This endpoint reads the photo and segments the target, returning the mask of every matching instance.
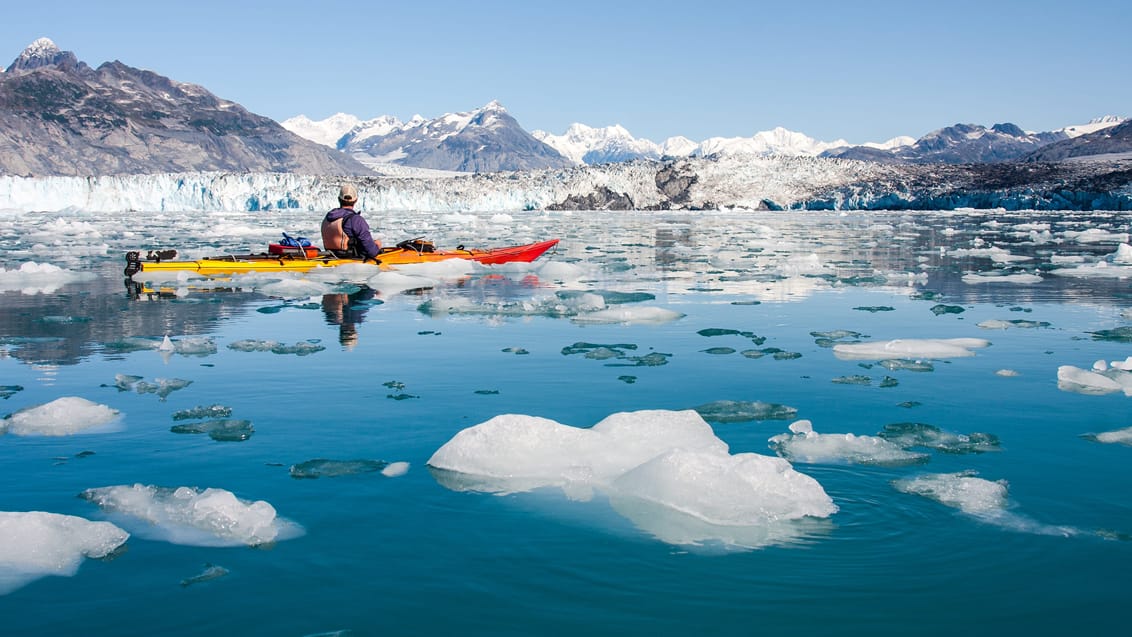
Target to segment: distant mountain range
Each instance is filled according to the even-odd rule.
[[[630,161],[738,155],[767,156],[814,156],[888,163],[926,164],[990,163],[1012,161],[1050,161],[1037,152],[1055,143],[1064,157],[1132,151],[1132,144],[1117,136],[1104,145],[1091,142],[1127,120],[1112,115],[1049,132],[1028,132],[1013,124],[997,124],[989,128],[972,124],[957,124],[931,132],[921,138],[899,137],[880,143],[851,145],[843,140],[824,142],[780,127],[745,138],[709,138],[698,143],[685,137],[672,137],[660,143],[634,137],[620,125],[596,128],[575,122],[562,136],[536,130],[528,137],[497,101],[484,107],[469,112],[448,114],[431,121],[417,116],[405,124],[390,115],[364,121],[354,116],[340,113],[318,122],[301,115],[284,121],[282,125],[297,134],[343,151],[380,171],[389,164],[460,171],[476,171],[465,158],[460,165],[434,150],[444,135],[466,135],[475,130],[473,139],[498,139],[492,151],[500,154],[490,163],[483,155],[489,150],[482,144],[476,158],[481,165],[495,165],[497,170],[562,167],[550,152],[532,143],[531,137],[549,147],[573,165],[592,165]],[[524,141],[523,147],[500,140],[498,133],[476,123],[505,117],[507,135]]]
[[[50,39],[42,38],[31,44],[0,75],[0,174],[35,176],[48,175],[92,175],[216,171],[299,172],[309,174],[371,174],[365,166],[347,156],[289,132],[273,120],[251,113],[234,102],[220,99],[200,86],[173,81],[163,76],[113,61],[92,69],[69,52],[61,51]]]
[[[33,176],[84,176],[225,171],[242,173],[267,172],[313,175],[381,175],[394,176],[536,170],[639,161],[668,162],[684,158],[753,157],[820,157],[888,164],[978,164],[1022,161],[1043,162],[1132,153],[1132,133],[1128,119],[1107,117],[1049,132],[1027,132],[1010,123],[992,125],[956,124],[916,139],[901,136],[886,142],[853,146],[841,140],[826,143],[780,127],[741,138],[714,137],[699,142],[676,136],[659,143],[634,137],[622,126],[594,128],[577,122],[560,135],[526,130],[496,101],[474,110],[428,119],[416,116],[405,123],[389,115],[368,120],[341,113],[317,122],[301,115],[279,123],[251,112],[196,85],[183,83],[114,61],[93,69],[44,37],[25,49],[0,76],[0,175]]]

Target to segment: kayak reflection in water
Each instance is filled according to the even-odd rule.
[[[361,290],[350,294],[343,293],[327,294],[322,297],[322,308],[328,325],[339,325],[339,342],[347,349],[351,349],[357,343],[358,337],[356,325],[363,322],[368,309],[373,305],[380,304],[380,300],[376,299],[377,291],[364,286]]]

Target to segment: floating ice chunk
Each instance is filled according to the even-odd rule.
[[[995,374],[1002,377],[1016,377],[1020,375],[1018,371],[1010,369],[1000,369],[996,370]]]
[[[65,284],[95,279],[97,275],[86,272],[75,272],[47,263],[25,262],[15,269],[10,270],[0,267],[0,292],[11,291],[19,291],[24,294],[28,295],[53,293]]]
[[[1110,367],[1117,370],[1128,371],[1132,372],[1132,356],[1128,356],[1125,360],[1121,361],[1113,361],[1110,363]]]
[[[749,453],[730,455],[726,444],[715,436],[710,426],[693,411],[655,411],[615,413],[589,429],[570,427],[548,419],[521,415],[502,415],[462,431],[434,453],[427,463],[444,485],[455,490],[476,490],[503,494],[556,486],[575,500],[587,500],[598,490],[608,495],[615,508],[641,527],[664,541],[679,544],[714,542],[758,546],[786,541],[799,533],[797,527],[782,526],[785,521],[830,517],[838,508],[815,480],[797,472],[783,459]],[[735,532],[738,528],[758,529],[750,533]]]
[[[329,284],[308,279],[292,279],[288,278],[268,283],[258,286],[258,291],[269,296],[286,299],[305,299],[313,297],[320,297],[334,292],[334,288]]]
[[[287,345],[271,340],[243,339],[229,344],[228,348],[236,351],[251,352],[269,352],[282,355],[291,354],[302,356],[325,350],[325,346],[307,341],[301,341],[291,345]]]
[[[213,440],[224,442],[238,442],[247,440],[254,434],[254,427],[250,421],[233,419],[218,419],[171,426],[171,432],[181,434],[195,434],[206,433]]]
[[[951,339],[900,339],[885,341],[854,343],[841,343],[834,345],[833,350],[836,357],[843,360],[878,360],[896,358],[931,359],[943,359],[975,356],[972,350],[989,346],[990,341],[974,338],[953,338]]]
[[[1019,255],[1013,255],[1007,250],[997,247],[992,247],[988,248],[954,249],[948,255],[961,257],[965,256],[972,257],[983,257],[991,259],[994,263],[1010,263],[1030,260],[1030,257]]]
[[[1080,255],[1051,255],[1049,259],[1051,264],[1057,265],[1074,264],[1082,263],[1085,261],[1085,257]]]
[[[1068,231],[1064,233],[1066,238],[1081,243],[1099,243],[1104,242],[1127,243],[1129,240],[1129,233],[1111,233],[1099,228],[1090,228],[1083,231]]]
[[[1132,374],[1121,369],[1108,369],[1100,371],[1086,370],[1068,365],[1058,366],[1057,375],[1059,389],[1070,392],[1092,395],[1099,395],[1122,392],[1132,397]]]
[[[80,496],[116,516],[122,516],[122,524],[140,536],[193,546],[253,546],[296,537],[302,534],[302,527],[277,516],[275,508],[264,500],[252,502],[238,499],[231,491],[215,488],[201,490],[191,487],[167,488],[135,484],[86,489]]]
[[[775,403],[768,403],[760,401],[742,401],[720,400],[698,406],[693,409],[709,422],[726,423],[772,420],[786,420],[796,417],[797,408]]]
[[[1132,266],[1116,264],[1110,264],[1102,261],[1096,263],[1056,269],[1051,271],[1054,275],[1081,278],[1113,278],[1122,279],[1132,277]]]
[[[1112,254],[1112,259],[1113,263],[1122,264],[1132,264],[1132,244],[1124,243],[1119,245],[1116,251]]]
[[[490,219],[490,223],[497,225],[505,225],[513,223],[513,218],[511,215],[503,213],[499,213],[494,215]]]
[[[557,281],[566,283],[575,282],[584,277],[587,273],[585,269],[577,264],[567,263],[559,261],[547,261],[537,268],[536,272],[541,279],[552,281]]]
[[[407,474],[410,468],[410,463],[401,461],[391,463],[380,472],[387,477],[399,477]]]
[[[198,574],[189,578],[184,579],[180,583],[183,588],[191,585],[205,582],[220,578],[225,576],[229,573],[228,569],[218,565],[206,564],[204,570]]]
[[[1109,444],[1120,444],[1132,446],[1132,427],[1125,428],[1086,436],[1086,437],[1097,442]]]
[[[683,318],[685,314],[664,308],[643,306],[617,306],[615,307],[579,315],[571,319],[573,322],[585,324],[600,324],[651,325],[667,323]]]
[[[166,351],[170,352],[175,350],[175,347],[168,334],[166,334],[162,342],[157,349],[160,351]]]
[[[991,452],[1000,450],[1000,441],[996,435],[978,432],[967,434],[951,433],[929,424],[923,423],[904,422],[887,424],[878,435],[881,437],[905,448],[914,447],[926,447],[946,453],[961,454]]]
[[[99,404],[80,397],[62,397],[48,403],[22,409],[7,416],[0,422],[0,433],[8,432],[20,436],[60,436],[84,433],[103,433],[114,430],[119,422],[120,412],[105,405]]]
[[[817,254],[810,253],[808,254],[792,254],[782,263],[778,267],[778,271],[782,276],[793,277],[807,275],[817,275],[830,272],[821,261]]]
[[[972,273],[967,274],[962,277],[963,282],[970,284],[989,283],[1002,283],[1021,284],[1026,285],[1039,283],[1044,280],[1040,275],[1025,273],[1020,273],[1004,275],[993,275]]]
[[[438,280],[391,270],[379,272],[366,280],[366,285],[377,291],[384,296],[389,296],[409,290],[423,289],[435,287],[439,282]]]
[[[883,438],[871,436],[857,436],[853,434],[821,434],[813,430],[812,423],[806,419],[793,423],[789,428],[792,433],[784,433],[769,438],[770,447],[780,455],[793,462],[816,463],[848,463],[894,466],[925,462],[929,458],[926,454],[907,451],[898,445]]]
[[[91,521],[80,517],[39,511],[25,512],[0,511],[0,581],[0,595],[5,595],[38,578],[49,575],[70,576],[76,573],[84,557],[99,558],[107,556],[127,541],[129,534],[111,523]]]
[[[338,460],[317,458],[292,465],[289,470],[291,477],[299,479],[313,479],[323,477],[335,477],[382,471],[390,464],[384,461],[367,459],[345,460]]]

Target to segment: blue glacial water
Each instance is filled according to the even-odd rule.
[[[534,213],[519,215],[397,214],[376,221],[390,239],[426,234],[440,245],[500,245],[560,236],[559,251],[531,265],[449,271],[405,269],[386,281],[366,273],[158,280],[139,274],[139,288],[123,284],[121,256],[130,247],[177,247],[190,256],[260,248],[283,232],[313,235],[311,215],[8,214],[0,220],[0,417],[77,396],[121,412],[115,424],[71,436],[0,434],[0,512],[42,511],[116,523],[132,535],[113,555],[83,560],[74,574],[33,576],[0,596],[0,629],[4,634],[163,635],[643,635],[730,634],[881,635],[1121,634],[1127,631],[1126,601],[1132,591],[1132,447],[1089,436],[1132,427],[1132,397],[1059,383],[1058,367],[1087,369],[1132,357],[1132,263],[1123,262],[1128,216],[1102,213]],[[804,418],[823,436],[825,456],[792,467],[817,481],[838,508],[831,516],[802,521],[793,534],[763,543],[735,541],[734,529],[703,523],[696,543],[664,531],[689,521],[666,505],[636,509],[599,488],[582,494],[556,486],[488,492],[426,463],[460,431],[506,413],[585,428],[621,412],[698,409],[731,452],[776,455],[768,441]],[[244,502],[267,501],[293,532],[270,542],[231,542],[231,528],[212,529],[216,546],[186,539],[167,518],[153,523],[102,508],[84,491],[115,485],[226,490]],[[917,423],[917,433],[990,434],[995,444],[981,454],[941,437],[905,447],[924,456],[918,462],[890,462],[861,452],[844,433],[869,442],[895,423]],[[834,354],[836,343],[955,338],[988,340],[967,357],[847,359]],[[678,477],[690,490],[670,501],[694,510],[698,499],[721,494],[701,474]],[[290,467],[316,459],[380,461],[327,467],[317,479],[292,478]],[[174,431],[217,420],[246,421],[225,435]],[[181,411],[213,406],[225,416],[174,419]],[[748,412],[757,402],[794,409],[788,415]],[[906,485],[939,476],[943,486],[928,493]],[[1005,485],[1002,499],[982,495]]]

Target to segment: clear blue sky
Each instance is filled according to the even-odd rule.
[[[34,39],[45,36],[93,67],[112,59],[197,85],[278,121],[301,113],[318,120],[340,111],[366,118],[387,114],[403,118],[469,110],[498,99],[525,129],[562,133],[573,121],[595,126],[622,124],[634,135],[660,141],[675,134],[693,138],[749,136],[780,125],[821,140],[882,141],[898,135],[918,136],[957,122],[989,125],[1009,121],[1029,130],[1048,130],[1109,114],[1132,116],[1132,53],[1129,48],[1132,3],[1127,0],[1027,1],[779,1],[655,0],[639,2],[568,0],[553,3],[531,0],[250,2],[201,0],[195,2],[50,0],[8,3],[0,20],[0,65],[6,66]]]

